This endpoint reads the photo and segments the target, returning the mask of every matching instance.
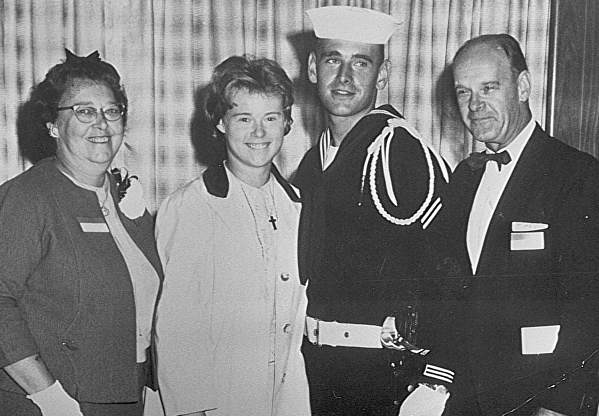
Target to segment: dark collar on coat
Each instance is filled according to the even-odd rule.
[[[209,193],[214,196],[222,198],[227,198],[229,187],[229,183],[224,165],[222,163],[217,165],[213,165],[207,168],[203,175],[203,181]],[[271,172],[277,181],[282,187],[293,202],[302,202],[299,196],[293,188],[282,176],[274,164],[271,164]]]

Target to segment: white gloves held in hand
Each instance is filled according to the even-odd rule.
[[[83,416],[78,402],[67,394],[58,380],[56,382],[47,388],[39,392],[27,396],[27,398],[34,402],[39,408],[43,416]]]

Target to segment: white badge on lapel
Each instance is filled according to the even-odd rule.
[[[543,250],[545,247],[544,234],[544,230],[548,228],[548,224],[542,223],[518,222],[512,222],[510,237],[510,250],[514,251],[527,250]]]
[[[552,353],[554,350],[558,341],[560,325],[547,325],[549,326],[521,327],[521,334],[522,354],[524,355],[537,354],[545,354]]]

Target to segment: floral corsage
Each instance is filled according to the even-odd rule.
[[[119,208],[124,215],[131,219],[135,219],[141,217],[144,213],[146,209],[146,205],[143,196],[143,190],[140,182],[137,176],[133,175],[130,175],[126,168],[113,168],[110,172],[116,182],[118,195],[118,202]]]

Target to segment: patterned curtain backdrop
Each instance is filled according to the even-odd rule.
[[[473,144],[456,118],[447,67],[459,45],[469,38],[483,33],[508,32],[520,40],[527,56],[533,78],[532,108],[537,119],[543,122],[544,114],[550,0],[365,0],[361,1],[271,0],[0,0],[0,131],[0,183],[20,173],[31,164],[22,148],[27,144],[18,125],[21,105],[26,102],[31,86],[40,81],[50,67],[64,58],[64,47],[84,55],[98,49],[103,58],[114,64],[122,75],[130,100],[130,112],[125,145],[114,164],[127,167],[142,179],[150,209],[155,210],[166,195],[202,171],[202,146],[194,140],[204,131],[197,119],[197,104],[216,64],[236,53],[276,59],[296,82],[296,105],[293,111],[294,125],[276,162],[286,176],[292,175],[305,151],[314,143],[324,122],[312,87],[306,80],[306,66],[311,26],[304,13],[308,8],[330,5],[349,5],[371,8],[392,14],[403,22],[391,41],[387,52],[392,63],[390,85],[379,96],[380,103],[391,102],[453,166],[472,150]]]

